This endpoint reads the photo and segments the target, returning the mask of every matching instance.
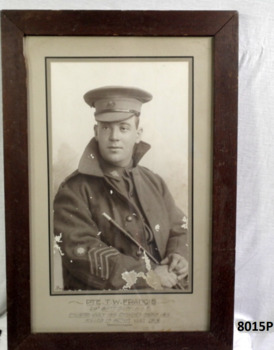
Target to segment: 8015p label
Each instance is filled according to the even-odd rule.
[[[263,332],[268,332],[272,330],[274,331],[274,329],[272,329],[274,325],[273,322],[269,321],[257,321],[253,322],[249,321],[238,321],[237,324],[237,330],[241,332],[243,331],[248,332],[258,332],[256,331]]]

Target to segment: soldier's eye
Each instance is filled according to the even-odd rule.
[[[129,127],[127,126],[120,126],[120,130],[123,132],[124,132],[129,130]]]

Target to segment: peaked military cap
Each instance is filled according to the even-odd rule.
[[[96,121],[109,122],[114,122],[124,120],[129,118],[132,116],[139,116],[141,111],[141,107],[143,103],[149,102],[152,98],[151,94],[141,89],[133,87],[113,86],[107,86],[99,88],[88,91],[84,96],[85,103],[96,109],[94,114]]]

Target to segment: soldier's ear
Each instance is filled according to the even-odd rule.
[[[137,136],[136,143],[139,143],[141,140],[142,135],[143,131],[143,128],[141,127],[137,129]]]
[[[98,126],[96,123],[94,126],[94,132],[95,138],[98,142]]]

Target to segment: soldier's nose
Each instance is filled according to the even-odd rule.
[[[118,140],[119,138],[119,131],[115,128],[113,128],[110,133],[110,140],[113,141]]]

